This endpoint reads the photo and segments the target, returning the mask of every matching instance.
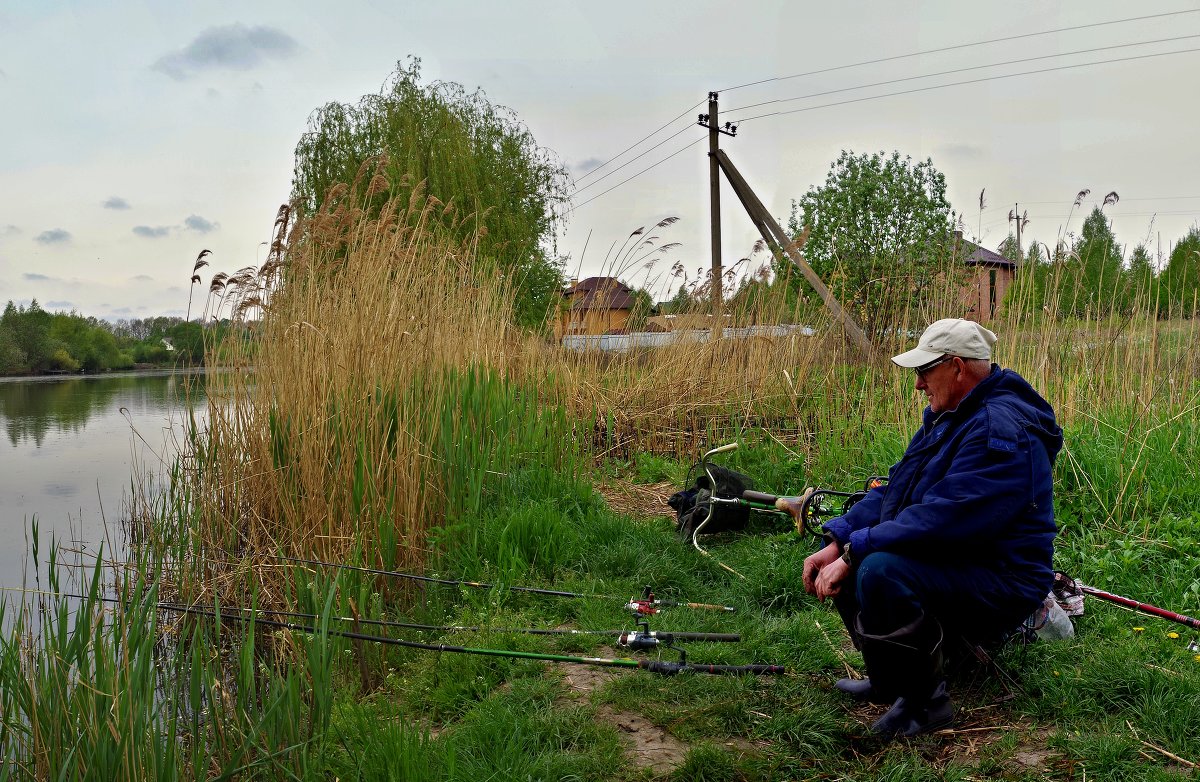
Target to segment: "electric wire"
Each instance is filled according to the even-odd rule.
[[[957,50],[996,43],[1073,31],[1200,12],[1200,9],[1186,9],[1178,11],[1167,12],[1065,27],[959,44],[852,63],[785,76],[774,77],[724,88],[721,92],[728,92],[750,86],[845,70],[866,65],[888,62],[931,54]],[[704,104],[706,100],[701,100],[627,147],[598,166],[580,176],[576,181],[580,182],[592,176],[647,140],[656,135]]]
[[[769,100],[728,109],[728,113],[743,111],[763,106],[785,103],[862,89],[979,70],[1096,52],[1200,38],[1200,33],[1182,36],[1119,44],[1037,56],[952,69],[931,73],[904,77],[854,86],[835,89],[787,98]]]
[[[666,157],[607,189],[579,204],[571,207],[571,211],[578,209],[590,203],[607,194],[667,161],[700,142],[706,140],[706,137],[702,137],[689,142]]]
[[[1026,33],[942,47],[869,60],[784,76],[774,77],[724,88],[721,92],[727,92],[751,86],[833,72],[867,65],[883,63],[925,55],[1002,42],[1011,41],[1078,30],[1200,12],[1198,8],[1132,17],[1060,28],[1030,33]]]
[[[619,158],[626,153],[671,125],[705,103],[705,99],[695,104],[687,109],[658,128],[611,157],[603,163],[580,176],[577,182],[580,182],[594,174]]]
[[[639,159],[665,144],[673,140],[683,133],[691,129],[693,125],[689,124],[678,131],[674,134],[664,139],[635,157],[631,158],[626,162],[584,186],[576,189],[575,193],[578,194],[585,191]]]
[[[1114,63],[1135,61],[1167,56],[1200,52],[1200,48],[1186,49],[1094,61],[1086,63],[1079,63],[991,76],[911,89],[800,108],[767,113],[730,120],[736,124],[743,123],[774,116],[778,116],[858,103],[885,98],[918,93],[934,90],[1012,78]]]
[[[1078,63],[1006,74],[1002,74],[955,82],[927,86],[799,108],[772,112],[730,120],[735,123],[743,123],[774,116],[779,116],[871,101],[885,98],[931,91],[946,88],[1011,78],[1114,63],[1135,61],[1180,54],[1194,53],[1200,51],[1199,47],[1195,48],[1100,60],[1084,63]],[[571,207],[572,212],[598,199],[676,156],[705,138],[702,137],[683,146],[662,159],[581,203]]]

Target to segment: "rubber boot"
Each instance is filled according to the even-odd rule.
[[[923,615],[912,623],[886,635],[875,635],[864,632],[860,619],[856,618],[856,629],[862,640],[864,657],[871,680],[871,688],[885,696],[896,695],[891,709],[872,725],[871,731],[882,736],[914,736],[944,727],[953,720],[954,710],[947,692],[942,672],[942,628],[936,620]]]
[[[834,686],[838,690],[849,695],[853,700],[878,704],[891,704],[894,699],[886,697],[877,691],[873,685],[870,678],[855,679],[849,678],[841,678],[836,681]]]

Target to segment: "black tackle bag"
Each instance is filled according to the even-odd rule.
[[[702,534],[741,530],[747,526],[750,512],[746,506],[718,503],[714,506],[710,499],[714,492],[719,499],[739,499],[745,490],[754,488],[754,483],[749,477],[730,469],[715,465],[709,465],[709,470],[716,482],[715,489],[707,474],[701,469],[698,476],[690,487],[676,493],[668,499],[667,504],[677,512],[677,531],[682,538],[691,539],[695,531],[709,516],[710,509],[714,509],[712,519],[703,527]]]

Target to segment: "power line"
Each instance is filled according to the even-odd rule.
[[[869,60],[784,76],[769,78],[725,88],[720,92],[727,92],[755,85],[816,75],[868,65],[888,62],[931,54],[996,43],[1016,40],[1071,31],[1179,15],[1200,12],[1200,8],[1182,10],[1086,24],[983,40],[969,43],[959,44]]]
[[[578,194],[594,186],[608,177],[648,154],[664,144],[676,138],[683,133],[692,129],[694,126],[690,123],[674,134],[664,139],[640,154],[632,158],[616,168],[599,178],[582,187],[578,188],[575,192]]]
[[[704,104],[704,99],[687,109],[658,128],[632,144],[600,165],[582,175],[577,181],[581,181],[602,169],[629,151],[668,127],[694,110]]]
[[[1121,197],[1120,202],[1133,201],[1165,201],[1188,200],[1200,199],[1200,195],[1195,196],[1166,196],[1144,197]],[[1064,205],[1074,199],[1067,198],[1063,199],[1036,201],[1028,201],[1022,200],[1022,204],[1031,205]],[[1000,205],[993,207],[989,207],[984,210],[985,213],[1001,209],[1007,209],[1008,205]]]
[[[863,102],[884,98],[923,92],[957,86],[967,85],[1022,76],[1026,76],[1098,65],[1133,61],[1165,56],[1198,52],[1200,47],[1181,50],[1109,59],[1085,63],[1072,64],[1021,72],[991,76],[894,92],[801,108],[767,113],[733,120],[736,123],[743,123],[768,117],[790,114]]]
[[[612,191],[633,180],[650,170],[667,161],[700,142],[706,140],[706,137],[701,137],[689,142],[664,158],[600,193],[577,205],[572,207],[572,211],[586,205]]]
[[[791,102],[861,89],[984,69],[1095,52],[1200,38],[1200,34],[1188,35],[1137,42],[1126,43],[1024,58],[994,63],[957,68],[933,73],[899,78],[803,95],[789,98],[770,100],[730,109],[731,112],[742,111],[763,106]]]

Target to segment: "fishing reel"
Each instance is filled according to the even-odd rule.
[[[655,650],[661,647],[673,651],[678,654],[680,664],[686,664],[686,650],[676,645],[676,637],[674,633],[660,633],[650,630],[648,619],[640,618],[636,623],[638,629],[633,632],[627,632],[620,635],[617,640],[617,644],[632,651],[646,651]]]

